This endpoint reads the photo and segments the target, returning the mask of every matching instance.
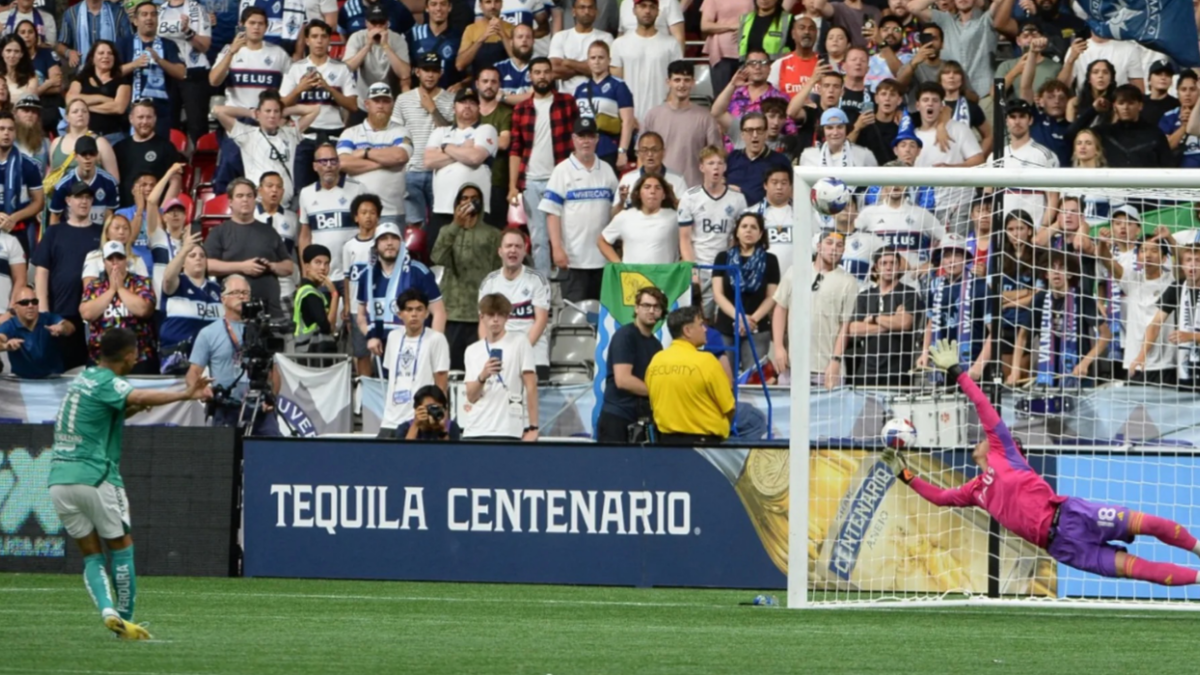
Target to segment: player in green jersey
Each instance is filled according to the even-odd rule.
[[[84,582],[99,610],[105,626],[125,639],[149,639],[149,632],[132,621],[136,591],[134,554],[126,496],[119,470],[124,418],[148,408],[181,401],[210,398],[209,379],[199,378],[182,391],[134,389],[124,378],[137,363],[137,341],[133,331],[120,328],[110,329],[101,337],[99,366],[86,368],[70,385],[57,415],[48,484],[55,508],[69,535],[77,541],[84,558]],[[112,557],[111,582],[100,540],[105,540]]]

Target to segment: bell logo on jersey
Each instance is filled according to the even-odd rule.
[[[768,227],[768,235],[770,244],[789,244],[793,243],[792,228],[772,227]]]
[[[210,304],[203,302],[195,302],[195,307],[196,317],[203,319],[217,319],[221,318],[221,305]]]
[[[310,219],[310,225],[316,230],[338,229],[343,227],[343,212],[332,212],[330,213],[321,213],[313,214]]]
[[[716,221],[706,218],[701,220],[701,231],[706,234],[713,233],[727,233],[729,230],[729,221],[724,219]]]

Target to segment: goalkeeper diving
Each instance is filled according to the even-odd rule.
[[[929,502],[939,506],[976,506],[985,510],[1006,529],[1041,548],[1060,563],[1105,577],[1137,579],[1168,586],[1196,584],[1199,571],[1171,563],[1148,561],[1131,554],[1113,542],[1132,543],[1137,535],[1151,535],[1167,545],[1200,554],[1198,540],[1177,522],[1115,505],[1096,504],[1079,498],[1059,495],[1031,467],[1018,443],[979,387],[960,366],[958,345],[943,339],[930,350],[930,363],[956,381],[976,409],[987,438],[975,446],[972,457],[983,473],[956,488],[940,489],[914,475],[899,452],[889,448],[882,457],[896,475]]]

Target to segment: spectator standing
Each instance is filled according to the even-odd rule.
[[[762,202],[751,205],[748,210],[763,217],[767,239],[782,272],[790,269],[794,260],[795,226],[795,213],[792,197],[794,193],[792,180],[793,170],[776,167],[768,170],[764,178],[765,197]]]
[[[28,268],[26,255],[18,240],[13,235],[0,231],[0,317],[4,317],[13,309],[10,300],[15,301],[21,289],[29,285]]]
[[[186,133],[194,143],[208,131],[208,111],[212,88],[208,80],[208,73],[211,67],[207,54],[212,45],[212,24],[207,6],[200,0],[168,0],[160,6],[159,16],[158,35],[174,43],[186,70],[186,77],[178,84],[179,99],[174,101],[174,119],[180,119],[179,113],[182,109],[186,120]]]
[[[171,102],[172,96],[178,94],[177,83],[186,79],[187,70],[176,44],[171,40],[162,38],[158,33],[159,23],[158,9],[153,0],[139,0],[134,7],[135,34],[125,41],[118,44],[122,63],[121,72],[132,84],[132,101],[153,100],[156,119],[156,135],[169,139],[172,124],[173,106]]]
[[[539,431],[538,422],[537,378],[532,348],[524,335],[505,331],[512,305],[502,294],[491,294],[483,297],[478,304],[478,313],[486,336],[467,347],[464,359],[467,378],[463,422],[463,438],[537,441]]]
[[[866,148],[847,141],[848,117],[839,107],[823,111],[820,121],[824,141],[820,146],[804,150],[798,163],[802,166],[841,167],[863,166],[865,167],[878,166],[874,154]]]
[[[572,5],[575,24],[572,29],[556,31],[551,37],[549,55],[554,71],[554,77],[559,80],[559,92],[573,95],[581,85],[593,75],[590,65],[590,48],[597,41],[603,42],[611,48],[614,38],[611,33],[595,28],[598,0],[573,0]]]
[[[293,273],[279,277],[281,304],[285,307],[290,306],[299,278],[299,266],[296,254],[296,247],[299,230],[299,223],[297,211],[283,208],[284,184],[283,177],[277,172],[269,171],[263,173],[259,182],[254,213],[254,218],[271,226],[279,235],[288,253],[288,259],[293,262]]]
[[[478,69],[475,85],[480,97],[480,122],[495,127],[498,133],[497,152],[492,165],[489,223],[498,228],[508,227],[508,202],[507,198],[509,183],[509,150],[511,146],[513,108],[500,101],[500,75],[498,69],[489,66]]]
[[[820,119],[825,110],[840,109],[844,91],[844,77],[841,73],[830,71],[826,63],[820,62],[817,67],[813,76],[792,99],[786,111],[788,116],[797,122],[797,134],[785,140],[784,144],[789,156],[799,157],[805,149],[818,146],[821,140]],[[859,113],[857,108],[842,109],[851,124],[856,124]],[[816,106],[811,102],[810,93],[814,87],[818,92]]]
[[[412,72],[410,64],[410,49],[404,34],[390,29],[387,14],[381,5],[375,4],[368,13],[366,27],[349,36],[345,49],[345,64],[355,75],[360,92],[366,94],[371,86],[380,83],[386,84],[390,90],[407,91],[412,87]]]
[[[1033,320],[1025,335],[1017,338],[1018,349],[1027,349],[1036,355],[1036,367],[1032,375],[1036,384],[1053,389],[1071,389],[1094,386],[1091,367],[1106,351],[1111,339],[1109,323],[1099,310],[1095,295],[1082,291],[1078,258],[1057,250],[1049,257],[1045,288],[1036,293],[1033,302]],[[1025,356],[1019,353],[1014,360],[1023,361]]]
[[[58,36],[59,42],[54,49],[73,72],[81,66],[84,55],[89,55],[94,46],[104,40],[114,45],[125,43],[133,34],[132,27],[121,5],[105,0],[86,0],[68,8],[62,15],[62,25]]]
[[[680,199],[679,216],[681,256],[683,260],[711,266],[720,253],[728,249],[734,232],[734,220],[747,209],[746,200],[740,192],[729,187],[725,178],[726,165],[724,149],[717,145],[710,145],[700,151],[699,170],[703,177],[701,184],[687,190]],[[696,269],[693,276],[700,286],[706,315],[713,315],[712,269]]]
[[[654,333],[668,302],[662,291],[650,285],[637,290],[635,294],[634,320],[620,327],[612,336],[606,361],[607,366],[602,407],[596,423],[597,441],[601,443],[626,444],[630,442],[630,426],[652,416],[648,388],[646,382],[646,371],[651,361],[663,348],[660,340]]]
[[[479,287],[479,298],[495,293],[507,297],[512,307],[505,331],[525,335],[531,345],[539,383],[549,381],[550,367],[549,336],[547,331],[551,293],[550,284],[545,275],[524,264],[526,240],[521,230],[509,228],[502,232],[498,253],[501,261],[501,268],[488,274]],[[481,322],[480,329],[481,336],[486,332]]]
[[[1030,134],[1034,110],[1033,106],[1022,100],[1009,103],[1005,110],[1009,144],[1005,149],[1000,165],[1006,168],[1059,168],[1057,156],[1049,149],[1033,140]],[[1021,209],[1029,212],[1039,227],[1050,223],[1055,217],[1059,202],[1059,193],[1015,188],[1009,188],[1004,191],[1003,209],[1005,213]]]
[[[138,100],[131,106],[129,118],[132,126],[132,135],[116,145],[114,149],[121,177],[121,205],[133,205],[132,189],[135,178],[146,173],[156,176],[166,175],[173,165],[184,160],[168,137],[157,133],[156,104],[148,100]],[[178,195],[182,186],[182,176],[175,175],[165,197],[170,200]]]
[[[290,54],[277,45],[264,40],[268,24],[265,12],[257,7],[247,7],[241,13],[241,29],[235,39],[221,50],[209,75],[209,83],[214,89],[224,85],[225,105],[250,110],[258,107],[261,93],[268,90],[278,90],[282,87],[284,76],[291,65]]]
[[[255,297],[262,299],[271,317],[280,318],[284,317],[279,278],[290,276],[294,270],[293,260],[281,237],[272,226],[255,219],[255,185],[243,177],[230,182],[228,190],[230,206],[230,219],[211,231],[204,245],[209,259],[209,273],[219,278],[236,274],[245,277]]]
[[[573,94],[580,116],[594,119],[599,133],[598,155],[616,171],[623,171],[629,164],[628,153],[636,125],[632,93],[624,81],[610,75],[608,43],[598,42],[588,48],[589,76],[574,90]]]
[[[55,184],[49,206],[49,225],[56,225],[64,219],[63,213],[66,209],[66,196],[70,191],[70,187],[77,182],[83,182],[90,186],[94,196],[91,216],[93,223],[104,224],[119,205],[119,187],[115,178],[107,172],[97,166],[100,158],[97,139],[90,136],[83,136],[74,142],[75,168]]]
[[[308,51],[308,58],[294,62],[286,73],[280,91],[285,109],[294,105],[314,105],[318,107],[317,115],[304,132],[304,139],[297,147],[294,160],[296,185],[309,186],[316,179],[312,165],[313,154],[318,146],[327,143],[335,143],[344,129],[346,116],[359,110],[357,86],[354,73],[342,62],[329,56],[329,47],[332,28],[319,19],[308,23],[303,30]]]
[[[843,29],[850,42],[850,46],[865,48],[867,44],[867,39],[864,35],[864,25],[879,26],[882,16],[879,7],[870,4],[866,4],[861,0],[845,0],[841,2],[831,2],[827,0],[812,0],[813,9],[820,12],[823,17],[830,20],[832,26]]]
[[[709,59],[710,71],[710,80],[714,91],[723,91],[738,69],[741,56],[738,36],[741,31],[742,17],[753,14],[755,9],[755,0],[703,0],[700,9],[700,29],[705,38],[704,53]],[[793,42],[796,34],[796,23],[792,22]],[[779,87],[778,79],[772,82]]]
[[[201,330],[224,316],[220,285],[207,277],[207,258],[199,232],[188,232],[182,235],[182,243],[164,270],[159,308],[163,318],[159,329],[160,347],[160,369],[163,374],[186,375],[195,340]]]
[[[340,170],[360,184],[364,192],[377,195],[382,205],[381,219],[402,225],[406,222],[405,208],[407,185],[406,168],[414,154],[413,141],[406,129],[394,121],[392,114],[394,103],[392,92],[386,83],[378,82],[369,86],[366,103],[367,119],[360,124],[346,129],[341,135],[337,143]]]
[[[1100,137],[1109,166],[1116,168],[1168,168],[1177,166],[1166,137],[1156,123],[1145,122],[1141,117],[1144,97],[1140,89],[1131,84],[1117,87],[1114,105],[1115,119],[1113,123],[1097,127],[1096,132]]]
[[[338,29],[341,35],[348,36],[365,29],[370,20],[370,15],[374,12],[383,11],[388,22],[391,30],[402,34],[406,33],[415,26],[415,19],[406,4],[397,0],[348,0],[338,9],[337,22]]]
[[[84,325],[79,312],[84,263],[89,253],[100,247],[102,228],[91,222],[90,214],[93,198],[91,189],[86,183],[78,182],[72,186],[67,196],[67,218],[60,225],[48,228],[38,245],[36,253],[31,261],[36,268],[36,285],[40,308],[63,317],[77,327]],[[88,355],[85,334],[78,331],[60,343],[64,370],[87,364]],[[3,119],[0,115],[0,132],[3,128]]]
[[[727,270],[719,270],[712,275],[713,296],[719,311],[715,323],[727,346],[740,345],[738,370],[753,367],[757,359],[766,358],[771,336],[770,322],[774,304],[773,298],[781,277],[779,261],[768,250],[768,242],[765,224],[761,214],[750,212],[738,216],[733,246],[717,254],[714,264],[719,267],[731,267],[739,270],[737,278]],[[740,286],[741,313],[738,312],[736,289]]]
[[[50,48],[40,45],[34,24],[28,20],[19,22],[15,32],[23,41],[37,77],[38,83],[33,95],[39,105],[35,107],[27,105],[26,109],[32,112],[36,110],[40,128],[46,136],[57,130],[61,117],[57,109],[63,102],[62,96],[64,89],[63,71],[58,59]],[[16,103],[18,111],[21,107],[19,99]],[[43,114],[42,105],[46,105],[46,110]],[[28,94],[25,99],[30,99]]]
[[[340,298],[336,284],[329,276],[332,251],[320,244],[312,244],[304,249],[301,255],[303,266],[303,275],[293,300],[292,321],[295,327],[295,348],[298,353],[319,354],[331,354],[337,350],[336,330],[338,319]]]
[[[646,176],[656,176],[663,179],[672,189],[678,199],[687,189],[687,185],[682,176],[666,167],[664,161],[667,151],[662,137],[654,132],[646,131],[639,136],[636,154],[638,158],[639,169],[621,174],[618,194],[614,196],[613,207],[630,208],[629,194],[636,183]]]
[[[965,70],[968,84],[973,91],[986,93],[991,91],[993,71],[992,59],[997,47],[997,32],[994,26],[994,18],[1001,3],[993,4],[987,12],[976,6],[974,0],[952,0],[953,12],[944,11],[933,5],[935,0],[908,0],[907,9],[923,21],[934,23],[942,30],[944,43],[941,48],[942,56],[960,63]]]
[[[728,436],[735,408],[735,402],[729,380],[714,355],[698,351],[707,342],[704,318],[699,308],[690,306],[673,310],[667,318],[667,327],[672,339],[670,346],[654,355],[646,369],[645,380],[653,413],[659,443],[667,445],[705,445],[723,442]]]
[[[435,203],[433,172],[424,163],[425,153],[430,136],[436,128],[449,126],[455,118],[455,93],[441,87],[438,81],[442,78],[441,61],[437,54],[428,53],[417,63],[416,78],[419,86],[396,97],[391,119],[408,132],[412,143],[412,150],[405,174],[406,188],[404,206],[405,218],[409,226],[422,226]]]
[[[611,219],[611,203],[618,190],[618,180],[611,167],[596,156],[598,131],[592,118],[581,117],[575,121],[573,140],[574,154],[556,166],[548,181],[545,194],[538,208],[546,217],[552,260],[560,275],[567,274],[561,285],[563,297],[573,302],[600,298],[605,259],[595,242]]]
[[[1048,81],[1056,80],[1061,67],[1061,58],[1057,56],[1053,58],[1045,52],[1050,43],[1043,33],[1039,22],[1030,17],[1021,21],[1015,36],[1015,43],[1020,50],[1020,54],[1000,63],[996,70],[995,77],[1004,78],[1008,93],[1017,92],[1019,85],[1019,81],[1028,62],[1033,72],[1031,87],[1035,91]],[[1003,32],[998,23],[997,28]]]
[[[0,34],[12,34],[17,32],[16,27],[21,23],[27,21],[33,24],[35,28],[39,44],[56,45],[58,41],[57,24],[53,13],[44,9],[36,8],[34,0],[15,0],[6,11],[0,11]]]
[[[896,79],[908,91],[908,103],[910,108],[915,105],[919,86],[927,82],[938,82],[940,69],[943,63],[941,56],[945,40],[944,30],[936,24],[925,24],[921,31],[921,45],[914,54],[913,59],[903,66],[897,74]]]
[[[747,113],[740,121],[740,131],[746,145],[744,149],[734,150],[728,157],[726,178],[730,184],[739,188],[748,203],[753,204],[761,202],[765,196],[764,179],[769,170],[776,167],[790,168],[791,164],[784,155],[766,147],[767,121],[761,113]]]
[[[380,438],[406,438],[414,420],[421,426],[426,426],[427,419],[415,419],[423,413],[428,418],[428,401],[423,400],[430,387],[442,394],[443,415],[448,415],[444,399],[449,383],[450,352],[448,342],[443,334],[425,326],[429,313],[429,301],[419,289],[411,288],[402,292],[395,301],[404,325],[402,330],[392,331],[388,336],[383,362],[387,370],[387,387],[384,412],[380,427]],[[402,432],[397,428],[405,424],[411,425]]]
[[[895,79],[885,79],[877,85],[874,97],[876,110],[860,115],[847,136],[848,141],[867,149],[871,152],[880,167],[896,159],[893,146],[898,136],[901,119],[907,116],[907,111],[901,108],[904,98],[901,87]]]
[[[991,154],[993,138],[990,125],[983,111],[977,104],[977,93],[965,86],[965,72],[960,64],[951,60],[945,60],[939,74],[938,82],[942,85],[945,96],[943,103],[948,112],[950,119],[963,123],[977,132],[981,148],[985,154]]]
[[[1188,130],[1189,123],[1194,114],[1197,102],[1200,102],[1200,88],[1198,88],[1198,75],[1193,71],[1187,70],[1180,74],[1176,86],[1179,97],[1179,107],[1164,114],[1158,124],[1160,129],[1167,138],[1169,146],[1180,159],[1180,168],[1200,168],[1200,139]]]
[[[918,99],[919,125],[914,134],[921,142],[922,149],[915,162],[917,167],[965,168],[982,164],[986,156],[977,142],[973,133],[965,124],[951,120],[944,122],[945,133],[949,136],[949,144],[938,145],[938,139],[945,90],[935,82],[926,82],[918,87]],[[935,216],[946,225],[948,230],[958,234],[965,234],[969,221],[969,203],[971,196],[970,189],[938,187],[935,192],[936,206]]]
[[[656,17],[653,23],[654,27],[662,34],[669,35],[676,40],[682,49],[685,43],[685,21],[682,4],[680,0],[647,0],[642,0],[653,3],[656,7]],[[619,34],[623,36],[635,32],[640,25],[642,20],[637,7],[640,2],[620,3],[619,14]]]
[[[102,276],[105,271],[105,247],[110,242],[120,243],[126,257],[126,268],[130,273],[149,278],[152,267],[133,245],[134,238],[131,225],[128,219],[123,216],[115,215],[104,224],[99,248],[89,253],[83,264],[82,281],[85,287],[92,281]]]
[[[441,292],[431,271],[421,262],[411,259],[403,247],[399,226],[393,223],[382,223],[375,229],[374,248],[374,261],[361,276],[357,288],[357,325],[360,333],[366,337],[366,350],[375,357],[383,357],[390,333],[404,326],[404,318],[395,310],[403,308],[394,304],[400,295],[413,288],[424,295],[431,318],[432,329],[439,333],[446,333],[446,311]]]
[[[773,62],[767,79],[772,85],[781,90],[791,99],[803,90],[808,81],[814,76],[819,59],[816,48],[820,30],[812,17],[805,15],[797,15],[792,22],[791,33],[794,50]],[[725,66],[729,71],[727,77],[731,79],[737,67],[736,62]],[[712,74],[714,90],[718,83],[716,74]],[[727,4],[709,0],[704,4]]]
[[[462,29],[450,25],[449,20],[451,8],[451,0],[426,0],[425,23],[414,25],[407,33],[410,54],[409,63],[414,65],[423,63],[428,55],[432,54],[439,59],[439,79],[436,83],[438,87],[447,89],[463,81],[464,77],[457,67],[457,54],[463,38]]]
[[[1059,79],[1066,84],[1082,88],[1087,79],[1091,64],[1098,60],[1104,60],[1112,64],[1114,71],[1114,80],[1117,85],[1131,84],[1139,91],[1145,91],[1145,68],[1142,61],[1142,50],[1138,44],[1131,40],[1115,40],[1101,37],[1093,33],[1085,39],[1077,38],[1073,40],[1070,47],[1066,52]]]
[[[630,207],[619,211],[601,233],[597,243],[601,252],[609,262],[632,264],[669,264],[679,261],[678,199],[669,184],[658,176],[649,175],[637,180],[630,194]],[[619,241],[623,243],[623,252],[619,255],[613,246]]]
[[[946,227],[928,210],[913,202],[905,186],[885,186],[880,189],[879,201],[863,209],[856,219],[855,229],[875,235],[883,245],[899,253],[904,260],[906,268],[915,275],[923,277],[931,271],[931,258],[936,245],[947,237]]]
[[[556,166],[570,156],[575,121],[580,115],[573,97],[555,91],[552,78],[553,70],[548,59],[538,58],[531,63],[534,91],[533,98],[513,108],[512,141],[509,151],[509,180],[508,199],[510,204],[516,204],[521,197],[529,222],[534,268],[548,275],[551,268],[551,254],[548,227],[545,214],[539,207],[546,193],[549,180]]]
[[[381,202],[377,194],[363,193],[354,198],[350,205],[350,213],[357,228],[355,236],[348,240],[339,251],[330,251],[339,258],[344,275],[340,290],[346,309],[346,322],[350,325],[350,315],[354,316],[354,329],[347,328],[351,337],[352,355],[356,360],[356,372],[363,377],[372,377],[372,370],[365,332],[357,329],[358,300],[358,288],[364,276],[374,262],[376,233],[380,220]]]
[[[895,78],[905,64],[911,61],[917,47],[906,40],[904,20],[894,14],[882,17],[875,37],[868,49],[869,58],[867,72],[864,80],[866,90],[871,93],[875,93],[878,85],[884,81]],[[900,1],[896,0],[896,4],[901,5]]]
[[[720,127],[708,112],[691,102],[691,96],[695,86],[693,63],[683,60],[672,62],[668,68],[668,83],[669,91],[667,101],[650,109],[645,118],[643,133],[654,133],[663,139],[664,151],[662,162],[669,171],[679,174],[683,177],[685,185],[692,187],[700,186],[703,178],[697,166],[701,163],[700,149],[709,146],[723,145]]]
[[[453,222],[440,230],[431,255],[431,262],[444,268],[441,286],[446,306],[447,320],[445,333],[451,347],[452,369],[463,369],[462,356],[465,350],[478,336],[477,290],[485,277],[500,266],[496,253],[500,245],[500,231],[484,222],[484,192],[477,186],[468,182],[459,189],[454,201],[455,209]]]
[[[328,279],[335,284],[342,282],[346,272],[342,266],[342,248],[353,238],[358,230],[350,207],[356,197],[364,192],[363,186],[355,180],[340,174],[337,150],[332,144],[323,144],[317,148],[314,158],[313,167],[319,178],[317,182],[304,188],[300,193],[299,206],[300,231],[298,241],[298,252],[302,260],[306,248],[311,244],[323,245],[330,253]]]
[[[840,267],[845,242],[842,234],[835,232],[827,232],[822,235],[813,264],[812,337],[809,356],[808,370],[815,383],[830,389],[836,388],[843,381],[842,360],[845,351],[849,323],[852,318],[858,289],[858,281]],[[792,267],[782,278],[774,296],[776,309],[772,321],[775,366],[778,372],[787,373],[790,367],[788,358],[786,337],[792,290]]]
[[[0,111],[0,231],[12,234],[19,240],[27,256],[32,247],[37,220],[45,204],[42,172],[34,161],[24,156],[16,147],[16,123],[13,114],[7,111]]]
[[[1068,86],[1055,78],[1046,81],[1035,90],[1033,84],[1036,72],[1032,62],[1027,60],[1021,75],[1019,92],[1020,98],[1037,106],[1034,112],[1033,125],[1030,133],[1034,140],[1054,152],[1061,166],[1069,166],[1071,157],[1070,123],[1066,118],[1067,105],[1070,94]],[[1045,39],[1035,39],[1030,44],[1030,51],[1039,53],[1046,48]]]
[[[85,285],[79,312],[87,326],[89,353],[93,362],[100,360],[100,337],[109,329],[125,328],[134,332],[137,337],[137,363],[131,371],[136,374],[155,374],[159,372],[157,351],[154,339],[152,322],[155,301],[150,278],[129,271],[127,265],[126,246],[116,241],[108,241],[103,249],[105,275]]]
[[[464,30],[456,59],[456,66],[459,71],[471,75],[484,65],[493,65],[505,59],[511,52],[514,25],[519,22],[508,23],[501,15],[502,0],[478,0],[476,20]]]
[[[977,381],[982,378],[984,366],[991,360],[992,346],[990,331],[993,302],[990,298],[986,275],[975,275],[973,265],[968,264],[971,255],[964,238],[950,235],[941,242],[932,261],[939,271],[932,279],[925,302],[927,318],[921,352],[916,365],[921,368],[927,367],[930,346],[944,340],[955,340],[961,351],[961,361],[968,364],[971,377]]]
[[[771,99],[779,99],[788,102],[788,96],[769,82],[767,78],[770,67],[770,58],[763,51],[753,51],[748,54],[744,67],[736,72],[733,78],[712,104],[711,113],[725,133],[729,135],[734,147],[738,145],[740,138],[739,130],[735,128],[739,119],[749,112],[762,112],[761,106],[764,101]],[[795,132],[794,122],[787,118],[783,132],[790,134]]]
[[[788,43],[793,15],[784,5],[793,4],[782,0],[756,0],[753,11],[739,18],[737,38],[739,57],[746,58],[752,53],[761,51],[767,55],[769,61],[778,58],[788,51]]]
[[[1138,348],[1132,372],[1145,371],[1151,355],[1159,349],[1164,327],[1166,327],[1166,342],[1175,346],[1175,377],[1181,389],[1196,390],[1199,374],[1196,369],[1200,361],[1200,321],[1197,314],[1197,303],[1200,298],[1200,250],[1195,243],[1179,248],[1181,278],[1163,292],[1153,317]],[[1088,352],[1088,356],[1080,364],[1084,373],[1088,372],[1084,366],[1095,359],[1093,352]],[[1102,339],[1106,336],[1107,322],[1100,321]],[[1082,300],[1086,302],[1094,299],[1084,293]],[[1082,350],[1086,348],[1085,343],[1076,349]],[[1094,300],[1090,306],[1094,313],[1095,307]],[[1174,321],[1167,322],[1173,315]]]
[[[257,108],[252,112],[227,106],[215,106],[212,113],[227,133],[230,141],[239,149],[244,170],[243,175],[253,181],[261,182],[266,173],[273,172],[285,180],[282,201],[286,208],[294,205],[297,194],[293,171],[293,160],[302,141],[301,135],[316,118],[320,109],[316,106],[304,106],[304,114],[295,126],[284,125],[284,107],[279,93],[273,90],[266,90],[260,94]],[[251,125],[236,118],[252,115],[258,125]]]
[[[1162,307],[1172,307],[1163,300],[1182,300],[1177,291],[1174,298],[1166,297],[1167,292],[1175,282],[1174,276],[1166,265],[1170,260],[1167,238],[1154,237],[1141,243],[1136,250],[1136,264],[1126,265],[1113,255],[1113,233],[1103,227],[1098,238],[1099,259],[1114,279],[1118,280],[1122,294],[1122,329],[1123,365],[1131,382],[1173,386],[1177,381],[1177,356],[1179,335],[1174,342],[1169,339],[1171,331],[1156,331],[1152,336],[1150,331]]]
[[[658,0],[627,0],[634,5],[632,9],[637,18],[637,28],[624,33],[614,41],[612,50],[613,74],[631,85],[634,101],[635,115],[640,123],[644,123],[646,112],[666,99],[667,91],[666,81],[664,77],[670,63],[683,58],[682,41],[654,26],[659,14]]]
[[[874,256],[875,282],[857,296],[854,321],[849,325],[848,338],[856,344],[857,368],[853,371],[852,383],[867,387],[887,387],[908,386],[916,347],[914,343],[922,308],[917,289],[900,282],[903,276],[902,258],[899,252],[891,248],[884,248]]]
[[[498,132],[493,126],[479,123],[480,99],[474,87],[463,87],[455,96],[455,125],[436,128],[429,138],[425,151],[424,163],[427,168],[434,170],[434,193],[432,227],[426,229],[436,245],[441,229],[455,219],[457,203],[450,196],[458,194],[465,185],[471,185],[482,191],[483,202],[479,215],[484,216],[490,208],[491,167],[498,150]]]
[[[69,338],[76,332],[76,325],[49,311],[40,312],[38,296],[32,287],[18,287],[14,297],[12,315],[0,325],[0,351],[6,352],[13,374],[22,379],[43,379],[64,373],[61,345],[64,338]]]
[[[515,106],[531,97],[532,83],[530,68],[530,61],[533,57],[533,30],[530,26],[519,25],[514,28],[510,58],[497,62],[494,67],[501,73],[501,101]],[[476,77],[482,68],[487,66],[480,66],[475,69]]]

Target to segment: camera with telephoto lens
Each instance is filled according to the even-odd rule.
[[[242,304],[241,311],[244,328],[240,349],[240,362],[243,372],[234,383],[227,386],[212,386],[213,398],[206,403],[206,414],[212,418],[217,408],[242,406],[245,401],[261,401],[273,406],[275,402],[270,381],[271,370],[275,354],[285,350],[285,336],[291,334],[293,326],[289,319],[272,320],[262,299],[251,299]],[[235,400],[232,393],[243,377],[247,382],[247,392],[242,402]]]

